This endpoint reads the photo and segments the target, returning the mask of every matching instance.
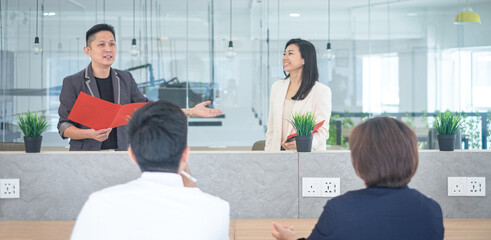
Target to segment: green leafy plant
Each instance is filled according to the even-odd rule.
[[[425,123],[424,124],[424,127],[428,128],[429,127],[428,122],[428,114],[427,110],[423,110],[421,117],[421,122]]]
[[[433,125],[439,135],[453,135],[459,129],[462,122],[462,116],[456,113],[452,112],[448,110],[443,113],[439,113],[435,118],[434,124]]]
[[[477,116],[468,116],[465,114],[463,114],[463,121],[461,129],[462,136],[467,138],[468,139],[469,149],[481,149],[481,134],[480,127],[482,119],[479,112],[475,112]]]
[[[350,128],[354,127],[354,123],[350,117],[345,117],[347,118],[343,118],[342,123],[342,127],[345,128]],[[348,116],[349,116],[349,111],[347,110],[345,110],[345,115]]]
[[[26,137],[34,137],[41,136],[41,135],[49,126],[50,125],[44,115],[38,115],[37,112],[32,112],[28,111],[27,113],[19,115],[18,117],[17,124],[20,128]]]
[[[289,121],[294,127],[297,131],[297,135],[300,136],[307,136],[311,135],[315,125],[315,117],[312,113],[308,112],[304,114],[298,113],[296,113],[293,117],[293,119]]]
[[[410,128],[414,128],[414,117],[408,112],[406,112],[405,115],[406,120],[404,121]]]
[[[487,140],[488,145],[487,149],[490,149],[491,147],[491,110],[488,110],[487,114],[487,118],[488,126],[487,125],[488,130],[487,134],[488,138],[488,142]]]
[[[336,139],[337,135],[335,122],[337,121],[341,121],[341,126],[344,130],[344,128],[349,128],[347,129],[354,127],[355,123],[353,121],[350,117],[340,117],[340,115],[335,114],[337,115],[331,115],[329,126],[329,137],[326,141],[327,146],[328,145],[337,145]],[[345,137],[341,136],[341,147],[348,149],[348,139]],[[349,110],[344,110],[345,116],[349,116]],[[365,115],[368,116],[368,114]]]
[[[329,128],[329,137],[326,141],[326,144],[329,145],[336,145],[336,131],[335,120],[338,119],[339,119],[339,115],[331,115],[330,119]]]

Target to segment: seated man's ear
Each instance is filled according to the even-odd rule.
[[[183,151],[180,161],[179,165],[178,172],[179,173],[185,169],[187,165],[188,158],[190,149],[187,145]]]
[[[132,151],[131,147],[132,146],[128,147],[128,153],[133,163],[134,162],[136,164],[138,164],[135,157],[133,152]]]

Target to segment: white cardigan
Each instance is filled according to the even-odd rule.
[[[317,81],[305,99],[301,100],[295,102],[292,109],[292,114],[311,112],[316,116],[316,123],[325,120],[323,125],[313,136],[312,150],[326,150],[326,141],[329,136],[329,121],[332,107],[331,100],[331,92],[330,88]],[[266,137],[265,151],[280,151],[281,145],[282,125],[283,107],[290,81],[290,79],[280,80],[273,83],[270,96],[270,104],[267,130]],[[288,132],[294,132],[293,127],[290,123],[288,127]]]

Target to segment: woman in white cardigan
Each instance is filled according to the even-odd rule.
[[[312,112],[316,117],[316,122],[325,121],[322,127],[313,136],[312,150],[326,150],[326,141],[329,136],[329,121],[331,113],[331,93],[330,88],[318,81],[318,73],[315,47],[310,42],[300,39],[291,39],[286,45],[282,61],[286,78],[275,82],[272,86],[270,97],[269,117],[267,126],[265,151],[280,151],[281,149],[292,150],[296,149],[296,141],[286,142],[287,136],[295,132],[295,130],[289,121],[295,113],[299,113]]]

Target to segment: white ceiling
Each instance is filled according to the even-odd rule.
[[[102,15],[104,8],[104,3],[106,12],[131,11],[133,6],[133,0],[38,0],[40,5],[44,1],[45,11],[50,11],[75,12],[85,11],[93,13],[97,10]],[[450,7],[454,7],[458,8],[459,2],[463,7],[465,0],[366,0],[331,0],[331,9],[336,11],[357,8],[366,8],[369,4],[373,7],[389,5],[395,7],[399,6],[419,8]],[[289,11],[294,9],[313,10],[320,8],[327,8],[328,0],[309,0],[305,1],[291,0],[233,0],[233,7],[234,11],[241,11],[250,9],[251,6],[257,6],[261,4],[265,7],[269,6],[272,9],[276,9],[279,3],[281,10],[285,10]],[[143,8],[146,4],[155,11],[155,6],[160,5],[163,12],[167,13],[176,11],[181,12],[186,10],[186,1],[180,0],[136,0],[136,10]],[[35,11],[36,7],[36,0],[22,0],[14,1],[2,0],[2,9],[6,8],[10,11],[24,11],[28,10]],[[205,6],[212,1],[200,0],[187,0],[191,10],[196,6]],[[226,10],[228,11],[229,5],[229,0],[214,0],[215,8]],[[470,5],[487,2],[491,2],[491,0],[471,0]]]
[[[97,22],[102,22],[104,15],[109,23],[117,27],[122,39],[126,38],[129,42],[133,36],[132,32],[133,0],[44,0],[45,12],[56,12],[56,16],[43,18],[44,40],[51,37],[72,39],[83,38],[84,31]],[[234,37],[251,38],[255,36],[249,25],[257,22],[261,8],[264,16],[269,15],[268,24],[275,25],[277,20],[281,21],[282,29],[295,29],[290,31],[312,37],[324,38],[327,21],[328,0],[232,0],[233,12]],[[376,25],[376,19],[381,18],[380,22],[387,21],[385,12],[389,7],[394,17],[398,11],[400,16],[420,13],[437,12],[450,22],[455,14],[463,7],[465,0],[457,0],[331,0],[331,7],[333,31],[333,39],[343,39],[347,37],[342,32],[356,32],[360,29],[352,29],[356,24],[353,16],[358,17],[358,21],[365,21],[362,17],[366,15],[368,3],[372,8],[372,19]],[[163,33],[176,37],[184,37],[182,30],[186,27],[186,13],[189,13],[189,21],[195,38],[207,37],[208,21],[208,7],[212,0],[135,0],[136,6],[136,32],[142,31],[144,24],[152,24],[155,29],[162,29]],[[21,38],[34,36],[36,16],[36,0],[0,0],[2,4],[2,13],[8,12],[3,17],[9,38]],[[215,31],[217,39],[227,39],[229,34],[229,0],[213,0],[215,13]],[[470,6],[479,13],[479,4],[491,3],[491,0],[470,0]],[[289,13],[298,12],[302,16],[296,19],[289,17]],[[319,32],[319,34],[312,36],[311,32]],[[421,32],[419,28],[415,28],[415,32]],[[145,16],[145,3],[148,9]],[[153,22],[149,20],[151,13]],[[105,2],[105,13],[103,6]],[[39,0],[40,4],[44,1]]]

